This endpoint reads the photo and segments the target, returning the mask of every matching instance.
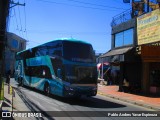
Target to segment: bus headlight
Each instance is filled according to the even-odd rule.
[[[97,87],[95,87],[91,90],[96,91],[97,91]]]

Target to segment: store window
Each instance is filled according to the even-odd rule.
[[[133,43],[133,29],[128,29],[128,30],[115,34],[115,47],[119,47],[127,45],[132,45]]]

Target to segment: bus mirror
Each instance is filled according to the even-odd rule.
[[[57,70],[57,74],[58,78],[62,78],[61,73],[61,69],[58,68]]]

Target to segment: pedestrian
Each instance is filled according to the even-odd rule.
[[[111,71],[111,75],[113,84],[115,84],[118,80],[118,76],[117,78],[118,74],[117,76],[117,70],[112,69]]]
[[[10,84],[10,82],[11,70],[8,70],[7,73],[6,83],[9,84]]]
[[[125,92],[129,92],[129,81],[125,78],[124,77],[123,86],[123,91]]]
[[[111,70],[110,65],[106,71],[105,71],[104,76],[105,82],[106,80],[108,85],[112,85]]]

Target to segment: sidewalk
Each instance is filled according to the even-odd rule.
[[[98,85],[98,94],[99,94],[112,98],[127,102],[133,104],[141,106],[152,109],[158,111],[160,111],[160,95],[159,97],[149,96],[150,97],[146,96],[143,96],[129,93],[119,92],[118,93],[119,86],[112,86]]]
[[[12,92],[13,90],[15,91],[15,95],[13,96],[11,96],[13,95],[8,93],[9,87],[8,89],[8,84],[5,83],[4,86],[4,100],[2,101],[0,101],[1,105],[0,103],[0,110],[8,112],[17,111],[30,111],[30,110],[25,104],[18,94],[17,93],[15,89],[17,86],[15,85],[15,81],[12,77],[11,80],[9,81],[11,81],[10,85],[12,86]],[[14,120],[19,120],[22,118],[15,117]],[[12,119],[14,118],[9,118]]]

